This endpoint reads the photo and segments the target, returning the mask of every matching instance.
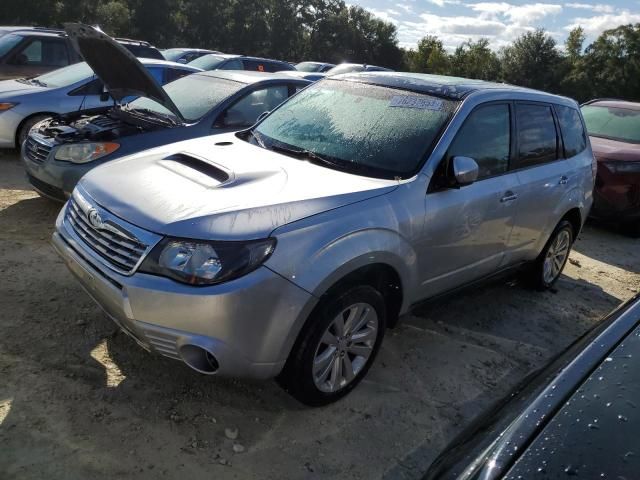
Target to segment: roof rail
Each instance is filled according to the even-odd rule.
[[[121,37],[113,37],[115,41],[125,42],[136,43],[142,46],[151,46],[150,42]]]
[[[31,31],[35,31],[39,32],[48,33],[65,34],[65,31],[61,29],[58,29],[46,27],[17,27],[19,28],[11,29],[12,33],[14,32],[18,32],[22,31],[24,32]]]

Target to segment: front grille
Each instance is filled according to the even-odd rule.
[[[33,162],[38,164],[42,164],[47,158],[52,148],[52,146],[40,141],[35,139],[31,134],[27,139],[25,143],[25,154],[27,158]]]
[[[76,235],[81,238],[84,242],[93,252],[106,261],[107,264],[120,273],[128,274],[132,273],[147,250],[147,245],[128,236],[115,225],[105,223],[101,228],[96,228],[90,223],[86,213],[81,208],[73,197],[69,201],[66,213],[66,219]]]

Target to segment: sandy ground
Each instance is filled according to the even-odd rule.
[[[10,153],[0,154],[0,477],[4,479],[88,479],[138,478],[241,479],[373,479],[417,479],[445,444],[469,421],[518,382],[640,288],[640,241],[588,225],[579,239],[555,292],[535,293],[511,281],[494,284],[414,312],[386,337],[381,353],[365,381],[342,402],[320,409],[306,409],[289,397],[272,382],[245,382],[200,376],[178,362],[145,353],[115,327],[85,295],[52,250],[48,242],[59,206],[32,193],[24,180],[21,166]],[[238,432],[235,440],[227,438],[226,429]]]

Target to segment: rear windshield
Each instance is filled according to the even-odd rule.
[[[65,87],[94,76],[94,73],[87,63],[82,62],[61,68],[37,77],[40,84],[47,87],[54,88]]]
[[[169,61],[176,61],[185,53],[185,49],[168,49],[161,51],[161,52],[164,58]]]
[[[326,80],[307,88],[281,106],[256,127],[257,134],[264,139],[266,146],[281,147],[314,153],[335,162],[333,167],[380,178],[408,177],[416,173],[449,119],[456,105],[455,101],[435,97],[424,94],[353,82]]]
[[[594,105],[587,105],[582,107],[582,111],[588,133],[592,136],[605,138],[632,143],[640,143],[640,110],[636,110],[618,107],[614,107]]]
[[[191,66],[200,68],[204,70],[214,70],[227,59],[224,57],[213,54],[209,54],[200,57],[188,63]]]
[[[306,72],[319,72],[323,69],[323,64],[314,62],[303,62],[295,65],[295,69],[299,71]]]
[[[363,65],[351,64],[342,64],[344,65],[339,65],[327,71],[327,75],[332,75],[348,73],[362,72],[365,71],[365,67]]]
[[[193,74],[181,78],[162,87],[179,110],[186,121],[193,122],[198,120],[218,104],[244,87],[243,83],[203,75]],[[168,110],[151,99],[140,97],[127,105],[132,109],[149,109],[164,114],[173,114]]]

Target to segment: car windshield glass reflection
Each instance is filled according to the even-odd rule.
[[[61,68],[40,76],[36,78],[39,84],[42,84],[52,88],[56,88],[68,86],[83,80],[88,79],[94,75],[94,73],[87,63],[83,62]]]
[[[450,117],[456,102],[423,94],[358,83],[328,80],[309,87],[276,110],[256,128],[256,133],[264,139],[266,145],[287,148],[293,152],[309,152],[327,159],[347,170],[359,172],[382,178],[406,177],[414,174],[428,153],[429,149]]]
[[[197,121],[216,105],[245,86],[243,83],[194,74],[181,78],[164,86],[165,91],[177,107],[186,121]],[[165,115],[174,115],[170,111],[158,103],[150,99],[142,97],[129,103],[127,108],[139,110],[150,110]]]
[[[588,105],[581,108],[589,135],[634,143],[640,143],[640,110],[627,109],[627,108]]]

